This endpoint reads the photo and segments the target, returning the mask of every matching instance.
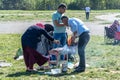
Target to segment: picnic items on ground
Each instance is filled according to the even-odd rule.
[[[23,52],[21,48],[18,48],[18,49],[15,56],[14,57],[15,60],[19,60],[23,59]]]
[[[1,59],[0,63],[0,67],[8,67],[12,66],[12,64],[5,61],[2,61]]]
[[[76,54],[76,46],[71,46],[65,45],[64,47],[60,48],[56,48],[49,51],[49,56],[50,58],[49,63],[50,67],[52,65],[53,66],[54,65],[58,67],[56,68],[60,68],[61,65],[62,70],[61,68],[62,72],[66,72],[68,68],[68,54],[74,54],[72,55]],[[69,63],[69,65],[70,65],[70,64]]]

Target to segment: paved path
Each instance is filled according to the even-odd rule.
[[[10,21],[6,22],[0,22],[0,33],[4,33],[2,34],[7,33],[22,33],[30,26],[36,23],[38,21]]]
[[[120,16],[120,13],[108,13],[108,14],[97,16],[95,17],[98,19],[99,19],[112,22],[115,20],[120,20],[120,17],[117,17],[119,15]]]
[[[36,22],[40,22],[38,21],[9,21],[7,22],[0,22],[0,31],[1,35],[3,32],[3,34],[8,33],[22,33],[31,25],[35,24]],[[90,29],[91,33],[89,34],[94,35],[99,35],[103,36],[104,34],[104,26],[107,26],[104,24],[100,24],[105,21],[110,21],[111,23],[116,19],[120,19],[115,17],[118,15],[120,15],[120,13],[116,13],[114,14],[108,14],[104,15],[96,16],[97,19],[101,19],[103,21],[99,21],[89,22],[90,21],[85,22],[85,25]]]

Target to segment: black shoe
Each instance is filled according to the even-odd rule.
[[[73,73],[78,73],[85,72],[85,69],[78,68],[74,70]]]
[[[26,70],[26,72],[31,72],[29,73],[35,72],[39,72],[37,70],[33,69],[29,70]]]
[[[75,69],[79,68],[79,66],[78,66],[73,69]]]

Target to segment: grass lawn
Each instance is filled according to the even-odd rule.
[[[20,20],[18,21],[23,20],[28,20],[26,21],[35,20],[46,21],[47,22],[51,21],[51,16],[55,10],[54,11],[50,10],[52,11],[48,10],[50,11],[45,10],[47,11],[40,10],[34,11],[20,10],[0,10],[0,21],[15,21]],[[65,14],[66,15],[70,17],[74,17],[82,19],[84,21],[86,21],[85,16],[85,11],[83,10],[67,10]],[[120,10],[91,10],[90,16],[90,20],[88,21],[92,21],[96,20],[95,17],[97,15],[105,14],[110,13],[119,13],[120,11]],[[116,16],[119,17],[119,16],[120,15]]]
[[[108,45],[104,44],[104,37],[102,36],[91,36],[91,39],[86,49],[86,63],[90,65],[91,66],[86,69],[86,72],[78,74],[71,74],[71,71],[73,70],[69,70],[66,74],[60,75],[56,75],[52,76],[48,75],[44,75],[40,73],[31,73],[33,74],[27,73],[25,71],[25,65],[23,61],[24,60],[21,60],[17,61],[12,58],[15,56],[16,52],[21,46],[20,40],[21,38],[21,34],[0,34],[0,61],[3,60],[7,62],[12,63],[12,65],[11,67],[7,67],[1,68],[0,66],[0,80],[74,80],[72,79],[77,80],[120,80],[120,45],[112,46],[114,45]],[[51,22],[51,16],[54,11],[31,11],[13,10],[0,10],[0,21],[19,21],[28,20],[26,21],[35,20],[44,20],[47,22]],[[97,15],[106,14],[110,12],[111,13],[119,13],[120,11],[120,10],[100,10],[95,11],[93,10],[91,11],[90,20],[91,22],[96,20],[95,17]],[[84,11],[76,10],[75,11],[67,10],[66,13],[69,17],[76,17],[82,19],[83,21],[87,21],[85,19],[85,15]],[[106,24],[110,22],[105,22],[102,24]],[[120,15],[116,16],[119,17],[119,16]],[[34,66],[37,67],[37,65]]]
[[[104,44],[104,38],[101,36],[91,36],[91,39],[86,49],[86,62],[91,66],[86,69],[86,72],[77,74],[71,74],[71,71],[73,70],[69,70],[66,74],[62,75],[54,75],[54,76],[39,74],[41,73],[26,73],[25,70],[25,66],[23,60],[21,60],[17,61],[13,59],[18,48],[21,47],[20,38],[21,38],[21,34],[0,34],[0,60],[4,60],[13,64],[11,65],[13,66],[9,67],[0,68],[0,80],[74,80],[72,79],[77,80],[120,80],[120,46],[118,45],[114,46],[112,45],[108,45]],[[36,64],[35,66],[37,66]]]

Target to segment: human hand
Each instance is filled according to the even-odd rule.
[[[71,37],[71,42],[74,42],[76,37],[74,36]]]
[[[52,41],[57,44],[60,44],[60,42],[61,41],[57,40]]]

